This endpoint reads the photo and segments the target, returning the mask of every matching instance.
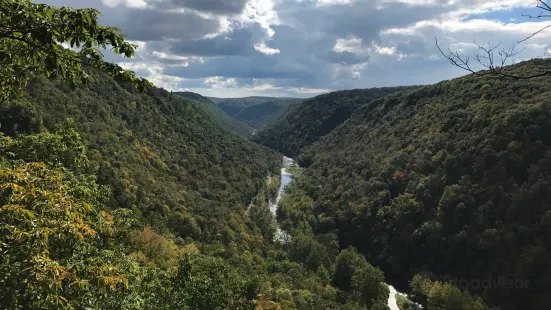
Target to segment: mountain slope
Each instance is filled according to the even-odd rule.
[[[393,87],[389,88],[382,88],[362,89],[339,91],[321,95],[296,103],[291,106],[279,117],[271,124],[259,131],[255,137],[255,141],[272,148],[278,150],[288,156],[293,157],[299,154],[302,148],[316,141],[321,137],[325,135],[349,118],[352,113],[360,106],[386,95],[399,91],[413,89],[413,87]]]
[[[251,135],[253,129],[249,126],[234,119],[228,115],[222,110],[212,101],[205,97],[199,94],[191,92],[174,92],[174,94],[181,96],[197,104],[197,106],[207,113],[211,118],[212,121],[227,129],[232,130],[242,135],[247,136]]]
[[[0,239],[2,246],[0,308],[51,309],[95,308],[102,309],[340,309],[383,309],[388,297],[383,273],[369,264],[355,249],[339,250],[334,234],[317,237],[305,235],[289,243],[274,242],[276,227],[267,202],[279,185],[278,179],[281,166],[281,155],[218,126],[195,104],[161,89],[151,88],[144,94],[137,93],[133,87],[118,84],[103,74],[92,73],[89,84],[76,89],[42,78],[34,79],[25,99],[0,106],[0,127],[5,136],[0,133]],[[43,307],[35,302],[37,295],[55,306]]]
[[[313,200],[313,208],[305,216],[316,233],[337,232],[342,248],[352,244],[365,254],[370,262],[381,267],[392,281],[404,284],[416,273],[425,271],[439,279],[462,281],[457,283],[503,309],[545,309],[551,300],[547,293],[551,290],[551,175],[551,98],[549,91],[550,77],[525,80],[514,80],[493,76],[475,76],[471,75],[404,93],[398,93],[372,102],[359,108],[350,119],[316,143],[303,151],[298,159],[306,166],[296,186]],[[518,72],[540,72],[551,68],[550,60],[532,60],[513,67]]]
[[[92,159],[99,168],[97,172],[99,183],[112,186],[111,204],[113,208],[133,209],[140,220],[154,225],[159,230],[170,230],[178,236],[211,241],[232,237],[222,232],[245,229],[227,226],[229,219],[244,211],[246,206],[265,184],[267,175],[279,172],[280,157],[274,152],[261,147],[238,135],[222,129],[210,120],[208,115],[195,105],[162,89],[150,88],[146,94],[138,94],[133,88],[120,85],[102,74],[93,74],[94,81],[83,87],[73,90],[63,84],[38,77],[28,89],[28,96],[14,107],[9,108],[2,118],[17,119],[17,129],[3,120],[2,130],[7,133],[42,131],[51,130],[67,118],[73,118]]]
[[[299,100],[294,98],[259,97],[233,98],[217,98],[211,97],[209,99],[216,103],[223,111],[235,119],[247,124],[256,129],[260,128],[274,119],[279,115],[291,104]]]

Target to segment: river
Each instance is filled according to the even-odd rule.
[[[276,198],[269,202],[269,206],[270,210],[275,216],[277,211],[279,201],[284,194],[285,186],[292,182],[294,179],[294,175],[290,173],[287,169],[295,164],[294,160],[288,157],[284,156],[281,171],[281,183],[279,188],[277,194]],[[392,310],[399,310],[396,300],[396,295],[398,294],[403,296],[407,296],[406,295],[396,291],[396,289],[392,286],[387,284],[390,292],[388,300],[388,307]],[[290,242],[290,235],[283,231],[278,227],[275,238],[278,240],[285,242]]]

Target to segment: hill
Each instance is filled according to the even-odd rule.
[[[88,84],[73,89],[64,83],[39,77],[32,81],[24,98],[0,105],[0,243],[3,249],[0,264],[0,309],[82,309],[92,307],[102,309],[346,309],[384,308],[388,295],[383,273],[369,264],[355,249],[340,250],[333,234],[318,237],[304,236],[287,243],[275,242],[276,225],[267,203],[278,188],[281,155],[217,125],[197,104],[159,88],[148,88],[146,93],[138,93],[134,87],[116,82],[104,74],[91,72]]]
[[[222,110],[212,101],[205,97],[199,94],[191,92],[174,92],[174,94],[181,96],[189,100],[194,103],[205,112],[210,116],[212,121],[225,128],[236,132],[244,136],[251,136],[253,129],[249,126],[234,119],[228,115]]]
[[[353,112],[359,107],[383,96],[391,94],[395,92],[413,89],[413,87],[392,87],[386,88],[359,89],[339,91],[321,95],[302,101],[293,104],[275,120],[270,124],[260,130],[255,136],[255,141],[281,152],[288,156],[293,157],[299,154],[302,148],[316,141],[321,137],[327,134],[343,122],[348,119]]]
[[[256,97],[234,98],[218,98],[210,97],[209,99],[216,103],[222,110],[233,118],[250,126],[256,129],[260,128],[274,119],[284,111],[291,104],[300,100],[301,99],[289,98],[265,97],[254,96]]]
[[[471,75],[406,92],[401,92],[373,101],[354,112],[350,119],[301,153],[298,160],[306,167],[291,192],[296,196],[293,201],[311,201],[310,207],[291,202],[278,215],[278,219],[292,227],[307,227],[317,234],[333,232],[338,235],[341,248],[354,245],[375,265],[381,267],[391,282],[405,284],[415,273],[426,273],[437,279],[453,281],[502,309],[545,309],[551,300],[547,292],[551,291],[551,229],[551,115],[550,76],[519,81],[490,75],[480,76]],[[514,72],[542,72],[551,68],[550,60],[532,60],[509,68]],[[294,216],[299,210],[303,211],[299,218]]]
[[[97,172],[99,183],[112,187],[111,201],[114,208],[125,208],[134,210],[140,220],[166,232],[170,226],[170,231],[183,237],[191,235],[196,239],[213,241],[214,236],[222,234],[232,213],[247,205],[264,185],[267,175],[279,172],[280,159],[278,155],[216,125],[204,111],[195,104],[161,89],[150,88],[146,94],[140,94],[128,86],[122,86],[102,74],[96,74],[93,82],[85,87],[72,90],[62,83],[52,82],[44,78],[37,78],[29,88],[27,97],[6,109],[2,116],[2,131],[7,134],[42,132],[51,132],[67,118],[72,118],[93,160],[99,168]]]

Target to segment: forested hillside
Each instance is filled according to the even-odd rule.
[[[312,231],[317,235],[337,233],[341,249],[352,245],[365,255],[368,261],[381,268],[392,282],[405,285],[416,273],[425,273],[436,279],[452,281],[480,296],[486,301],[503,309],[547,309],[551,303],[551,242],[551,98],[549,90],[550,77],[519,80],[491,75],[477,76],[471,75],[406,92],[397,93],[372,102],[359,108],[349,120],[300,154],[300,163],[305,167],[279,212],[278,218],[288,230]],[[551,69],[551,60],[532,60],[514,66],[510,72],[525,74],[541,72]],[[413,281],[414,293],[421,282]]]
[[[256,97],[234,98],[217,98],[211,97],[209,99],[216,103],[223,111],[235,119],[244,123],[256,129],[260,128],[273,120],[284,111],[288,106],[300,100],[293,98],[261,97],[255,96]]]
[[[252,134],[253,128],[233,118],[228,115],[222,110],[212,101],[205,97],[199,94],[191,92],[174,92],[174,94],[181,96],[190,100],[194,103],[200,108],[208,114],[212,121],[220,125],[221,126],[245,136],[249,136]]]
[[[381,97],[395,92],[413,89],[413,87],[391,87],[389,88],[379,88],[348,90],[333,92],[295,103],[284,112],[273,122],[260,130],[255,137],[255,141],[284,153],[285,155],[293,157],[299,154],[302,148],[309,145],[330,132],[347,119],[359,107]]]
[[[286,243],[274,242],[275,224],[267,204],[279,183],[280,155],[216,125],[197,105],[161,89],[149,88],[146,93],[139,93],[130,85],[121,85],[103,74],[95,71],[87,84],[73,89],[64,83],[39,77],[32,80],[23,98],[2,105],[0,116],[0,237],[2,255],[0,262],[0,309],[210,309],[385,309],[388,292],[382,271],[372,266],[354,249],[339,250],[335,235],[301,238]],[[309,262],[304,265],[302,257],[309,257]]]
[[[156,223],[159,228],[173,227],[172,231],[209,240],[232,230],[227,225],[232,210],[244,208],[263,186],[268,175],[278,173],[280,158],[276,153],[260,147],[237,135],[224,130],[209,120],[209,116],[195,105],[162,89],[150,88],[146,94],[139,94],[131,89],[126,89],[100,73],[93,75],[93,82],[74,91],[60,82],[51,82],[43,78],[36,78],[28,88],[28,95],[22,100],[6,108],[2,117],[17,118],[17,122],[2,121],[2,131],[9,134],[53,131],[56,125],[64,122],[66,118],[73,118],[76,127],[89,151],[89,157],[100,167],[97,173],[99,184],[113,186],[111,199],[113,206],[134,210],[145,222]]]

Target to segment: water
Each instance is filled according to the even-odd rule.
[[[269,206],[270,210],[275,216],[277,211],[278,205],[279,202],[284,193],[285,186],[292,182],[294,179],[294,175],[288,172],[287,169],[288,168],[295,164],[294,160],[290,158],[283,156],[283,164],[281,170],[281,183],[279,188],[277,194],[276,198],[269,202]],[[388,301],[388,307],[392,310],[400,310],[397,305],[396,298],[397,293],[405,297],[407,296],[399,292],[391,285],[387,285],[390,291]],[[284,242],[290,242],[290,235],[282,230],[278,227],[276,232],[275,239]]]
[[[284,193],[285,186],[293,181],[294,176],[286,170],[294,163],[293,159],[283,156],[283,164],[281,170],[281,182],[275,200],[270,201],[269,206],[271,212],[276,216],[279,201]],[[290,241],[291,237],[289,234],[282,230],[278,226],[274,238],[277,240],[286,243]]]
[[[295,163],[294,162],[293,159],[284,156],[283,159],[283,164],[281,170],[281,183],[275,200],[271,201],[270,200],[269,208],[270,206],[270,210],[274,215],[275,217],[277,209],[277,208],[279,201],[284,193],[284,189],[286,185],[292,182],[294,178],[294,175],[293,175],[287,171],[287,167],[288,168]]]
[[[396,296],[397,294],[404,295],[396,291],[396,289],[391,285],[387,285],[390,291],[389,296],[388,303],[388,307],[392,310],[400,310],[398,306],[397,307]]]

